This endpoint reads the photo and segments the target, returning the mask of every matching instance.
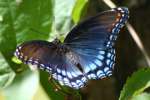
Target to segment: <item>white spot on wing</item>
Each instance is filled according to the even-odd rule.
[[[75,82],[71,82],[71,83],[74,88],[78,88],[78,86]]]
[[[16,48],[20,49],[23,47],[19,46]]]
[[[105,51],[99,51],[100,54],[104,55],[105,53]]]
[[[111,57],[111,53],[108,53],[107,56],[109,59]]]
[[[109,76],[112,72],[112,70],[111,72],[110,70],[105,73]]]
[[[91,66],[87,66],[86,68],[86,65],[84,69],[85,73],[87,73],[91,70],[90,67]]]
[[[82,81],[78,80],[75,82],[80,86],[83,84]]]
[[[94,74],[92,74],[90,75],[92,79],[96,79],[98,77]]]
[[[104,58],[104,56],[99,54],[97,57],[98,58],[101,60],[105,59]]]
[[[71,72],[71,73],[73,77],[77,77],[78,75],[77,76],[75,72]]]
[[[68,77],[71,79],[73,78],[70,72],[67,72]]]
[[[106,62],[107,65],[109,65],[111,61],[109,60],[111,59],[107,59]]]
[[[123,9],[121,8],[116,8],[121,11]]]
[[[95,64],[91,63],[90,66],[91,69],[94,70],[97,68]]]
[[[67,78],[65,78],[63,79],[65,83],[69,83],[69,79]]]
[[[97,76],[100,78],[104,76],[105,76],[104,72],[100,70],[98,71],[97,72]]]
[[[62,80],[62,76],[60,75],[57,76],[57,77],[60,82]]]
[[[45,67],[44,64],[40,64],[41,67]]]
[[[39,64],[39,62],[35,60],[34,62],[35,64]]]
[[[57,72],[60,73],[61,73],[61,71],[58,67],[57,69]]]
[[[65,70],[62,70],[62,75],[66,76],[66,74]]]
[[[82,77],[81,81],[82,80],[85,84],[87,82],[87,78],[86,77]]]
[[[104,73],[105,72],[109,71],[109,67],[105,67],[104,69]]]
[[[98,66],[102,66],[103,65],[102,62],[96,59],[95,62]]]

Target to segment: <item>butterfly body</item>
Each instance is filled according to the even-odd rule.
[[[62,43],[57,39],[56,38],[53,42],[49,42],[41,40],[35,40],[27,42],[24,43],[18,46],[16,50],[15,55],[16,56],[25,63],[28,64],[37,65],[39,69],[45,70],[56,80],[62,85],[68,86],[72,88],[78,89],[83,87],[87,82],[88,80],[93,79],[101,79],[109,76],[112,75],[112,70],[114,66],[115,60],[115,53],[114,44],[117,38],[118,34],[120,30],[127,20],[128,18],[128,13],[129,13],[127,8],[114,8],[114,9],[107,11],[103,12],[80,23],[70,31],[64,41],[64,43]]]

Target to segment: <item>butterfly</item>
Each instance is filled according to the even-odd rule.
[[[46,41],[42,40],[34,40],[22,43],[22,44],[18,46],[14,54],[19,59],[26,64],[30,64],[35,65],[40,69],[47,71],[50,75],[62,85],[64,85],[75,89],[79,89],[85,86],[85,84],[89,81],[87,80],[96,79],[101,79],[112,75],[112,71],[114,67],[115,61],[115,51],[114,44],[117,38],[118,34],[120,30],[125,24],[129,17],[129,13],[128,8],[124,7],[117,7],[119,8],[114,8],[110,10],[102,12],[81,22],[72,29],[68,34],[65,39],[63,43],[62,43],[57,39],[51,42]]]

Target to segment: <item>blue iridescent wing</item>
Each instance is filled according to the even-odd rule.
[[[81,59],[80,58],[80,63],[88,79],[96,79],[103,78],[112,74],[112,70],[114,65],[115,59],[115,54],[114,43],[117,38],[118,34],[120,30],[124,25],[128,18],[129,14],[128,10],[129,9],[121,7],[123,8],[115,8],[111,10],[103,12],[82,22],[78,25],[72,29],[64,41],[65,45],[69,46],[75,52],[80,55]]]
[[[80,70],[75,66],[79,63],[78,57],[79,59],[79,56],[77,55],[68,48],[64,46],[61,44],[55,44],[54,42],[50,42],[39,40],[32,40],[34,41],[25,42],[18,46],[15,52],[15,56],[19,58],[20,60],[26,64],[28,64],[35,65],[30,67],[36,67],[43,70],[47,71],[50,75],[62,85],[64,85],[77,89],[83,87],[87,80]],[[63,48],[60,48],[61,45]]]

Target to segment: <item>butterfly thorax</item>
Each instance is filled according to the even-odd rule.
[[[59,44],[57,45],[61,44],[62,44],[60,40],[56,38],[57,39],[53,39],[55,40],[51,43],[57,44],[55,45]]]
[[[68,50],[70,50],[68,46],[67,46],[62,43],[61,42],[60,40],[56,38],[52,43],[54,44],[55,51],[61,54],[65,54],[66,53],[70,51]]]
[[[76,65],[79,63],[79,58],[76,53],[72,51],[72,49],[62,43],[61,42],[61,41],[56,38],[53,42],[57,48],[56,50],[58,50],[56,51],[64,55],[65,55],[66,59],[67,59],[72,63]]]

